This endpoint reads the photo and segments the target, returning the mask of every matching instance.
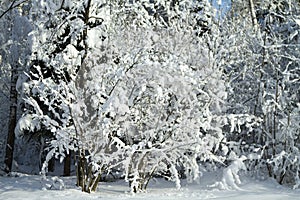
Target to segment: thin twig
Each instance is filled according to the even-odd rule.
[[[22,1],[19,3],[15,5],[13,4],[15,4],[17,0],[14,0],[11,4],[8,9],[3,12],[0,16],[0,19],[8,12],[13,9],[19,6],[27,1],[28,1],[30,0],[26,0]]]

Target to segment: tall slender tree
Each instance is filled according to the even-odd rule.
[[[8,6],[1,16],[4,17],[0,20],[6,20],[9,27],[7,30],[9,37],[8,39],[12,41],[11,43],[4,44],[3,50],[4,56],[8,58],[5,63],[8,68],[10,73],[9,90],[9,108],[8,127],[6,147],[5,160],[4,159],[5,166],[4,168],[7,173],[11,171],[12,169],[14,157],[15,135],[15,130],[17,119],[18,104],[17,81],[21,70],[23,70],[31,51],[30,46],[30,39],[27,34],[31,31],[31,26],[25,13],[26,13],[22,6],[25,6],[25,1],[20,3],[20,2],[16,5],[16,1],[14,1],[6,6]],[[20,9],[19,10],[15,9],[12,9],[19,5]],[[8,40],[4,40],[4,42],[8,42]]]

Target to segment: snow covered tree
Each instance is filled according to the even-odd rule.
[[[32,131],[43,129],[50,134],[47,161],[54,155],[63,158],[69,150],[79,151],[78,172],[78,185],[82,187],[83,191],[90,192],[96,189],[101,173],[114,168],[124,170],[126,179],[130,182],[133,191],[145,189],[150,178],[156,173],[173,179],[179,187],[179,170],[183,171],[182,175],[195,179],[199,174],[199,162],[210,161],[221,162],[222,158],[215,155],[223,138],[222,127],[229,123],[223,112],[222,103],[226,97],[222,71],[213,59],[207,40],[198,37],[196,11],[182,5],[175,13],[186,18],[173,19],[172,26],[167,26],[165,20],[152,14],[145,6],[151,6],[151,2],[144,5],[139,3],[123,2],[125,5],[114,2],[108,5],[101,1],[69,4],[57,4],[36,1],[38,10],[44,10],[46,14],[36,16],[39,21],[35,37],[37,45],[44,50],[36,53],[28,82],[24,84],[25,100],[29,108],[19,124],[21,130],[28,129]],[[164,3],[163,8],[167,10],[173,8]],[[62,20],[64,15],[70,20]],[[45,38],[54,38],[48,42]],[[186,15],[186,11],[194,14]],[[132,20],[130,24],[126,20]],[[46,28],[47,32],[41,30]]]
[[[9,111],[7,104],[4,102],[8,102],[9,98],[9,87],[6,83],[10,81],[9,73],[9,69],[3,66],[7,66],[7,63],[9,63],[9,59],[6,59],[9,48],[8,44],[9,38],[9,34],[4,30],[8,30],[4,28],[5,24],[10,24],[9,20],[7,15],[3,15],[1,18],[0,22],[0,26],[2,30],[0,33],[0,43],[1,47],[0,51],[1,51],[0,55],[1,57],[0,61],[1,65],[1,104],[1,122],[3,122],[1,125],[2,129],[1,130],[3,140],[1,140],[1,150],[3,149],[0,154],[1,155],[0,159],[4,162],[4,158],[6,146],[6,142],[5,140],[7,136],[2,133],[8,134],[7,133],[7,126],[8,122],[3,119],[7,119],[7,114]],[[0,12],[3,13],[7,10],[7,6],[3,1],[0,8],[1,8]],[[1,170],[3,168],[4,170],[5,166],[1,166]],[[8,76],[3,76],[6,75]]]
[[[298,86],[295,80],[299,78],[298,65],[296,61],[299,56],[298,51],[294,51],[299,41],[298,33],[299,27],[295,20],[299,9],[299,4],[292,1],[278,1],[266,2],[255,1],[257,22],[259,26],[252,29],[244,26],[250,23],[250,18],[234,18],[232,26],[238,28],[232,31],[238,35],[229,38],[235,41],[240,40],[237,46],[239,50],[233,54],[233,58],[226,70],[230,77],[233,88],[233,95],[229,99],[233,100],[231,109],[235,112],[242,110],[246,113],[253,114],[262,119],[262,125],[248,134],[240,135],[235,139],[245,143],[239,148],[251,157],[256,154],[254,161],[250,161],[250,165],[261,170],[268,169],[269,175],[277,179],[280,183],[287,182],[295,182],[292,177],[297,177],[295,167],[291,167],[291,165],[297,166],[297,159],[292,162],[288,161],[295,155],[298,148],[296,140],[299,126],[298,123],[290,124],[292,118],[296,119],[298,107],[296,101],[299,99],[297,90]],[[236,26],[239,21],[244,25],[241,27]],[[260,161],[256,158],[262,158]],[[244,59],[240,59],[242,55]]]
[[[174,29],[163,24],[155,24],[154,30],[151,23],[152,16],[143,11],[143,6],[137,3],[133,9],[129,3],[125,10],[112,9],[116,16],[111,27],[109,49],[112,53],[105,62],[96,54],[91,56],[92,60],[100,59],[91,63],[84,77],[89,81],[82,81],[87,94],[99,94],[94,97],[89,97],[93,102],[87,103],[85,98],[79,98],[74,106],[83,110],[77,118],[83,122],[88,120],[84,116],[90,114],[90,110],[97,110],[95,117],[98,121],[99,128],[95,126],[84,126],[82,138],[84,149],[91,153],[88,159],[92,160],[97,167],[91,169],[102,169],[104,165],[125,171],[125,177],[130,183],[132,191],[145,190],[149,180],[155,175],[165,176],[179,184],[180,174],[194,180],[199,174],[199,163],[207,161],[221,162],[225,159],[217,154],[224,138],[222,130],[225,125],[231,124],[223,109],[223,103],[226,98],[225,85],[222,70],[214,59],[212,51],[207,43],[207,38],[199,38],[194,27],[187,23],[190,18],[178,22],[177,26],[183,29]],[[134,18],[132,23],[126,23],[129,17],[127,13],[138,13],[142,12],[146,15]],[[99,67],[95,67],[96,63],[101,64]],[[114,155],[107,157],[107,153]],[[93,172],[98,174],[97,170]]]
[[[75,149],[75,133],[69,107],[72,97],[68,84],[75,77],[87,54],[87,29],[101,24],[101,19],[90,17],[89,12],[101,3],[97,2],[92,9],[91,1],[84,2],[58,1],[33,1],[31,12],[32,20],[35,21],[35,30],[32,34],[35,38],[33,49],[32,64],[29,70],[28,79],[23,88],[23,93],[27,109],[19,124],[19,130],[28,130],[33,133],[42,140],[47,146],[51,146],[56,149],[60,146],[59,151],[66,151],[59,154],[65,157],[69,155],[69,149]],[[51,158],[55,151],[50,151],[51,153],[46,157],[46,161]],[[67,140],[54,140],[61,136]],[[43,152],[45,147],[42,147]]]
[[[299,112],[297,82],[299,78],[297,42],[299,25],[295,19],[298,5],[291,5],[289,0],[260,4],[260,10],[255,10],[258,6],[257,1],[247,1],[246,9],[228,16],[223,22],[221,18],[215,18],[216,12],[207,0],[199,1],[120,1],[116,0],[58,1],[32,0],[30,15],[34,30],[31,34],[34,40],[30,67],[26,73],[27,80],[22,85],[25,110],[17,128],[20,134],[30,133],[40,139],[42,144],[42,152],[46,151],[43,171],[47,172],[48,162],[53,158],[66,159],[72,150],[77,154],[77,184],[86,192],[96,191],[101,175],[115,171],[120,171],[129,183],[133,193],[146,189],[149,181],[155,174],[173,180],[180,188],[180,178],[186,177],[189,181],[199,178],[201,164],[209,162],[214,167],[220,163],[233,165],[235,160],[243,155],[248,156],[248,167],[254,164],[267,170],[281,182],[291,180],[293,176],[298,177],[297,142],[299,127],[297,123]],[[265,6],[270,11],[264,15]]]
[[[35,30],[32,34],[35,40],[33,48],[32,63],[28,75],[28,79],[23,85],[23,95],[26,106],[26,111],[18,125],[19,133],[23,134],[28,131],[40,138],[45,145],[40,151],[47,150],[44,165],[42,169],[46,173],[48,166],[48,162],[53,158],[60,158],[61,161],[69,155],[71,150],[78,152],[78,164],[77,166],[78,186],[81,186],[83,191],[89,192],[96,189],[98,182],[98,176],[94,179],[94,174],[90,175],[88,170],[91,165],[89,162],[84,162],[89,156],[88,152],[84,150],[85,140],[82,138],[89,133],[82,132],[82,127],[87,126],[88,122],[78,121],[77,115],[81,112],[72,107],[81,96],[76,87],[82,87],[80,81],[85,77],[80,77],[81,71],[86,69],[93,60],[87,61],[87,56],[93,52],[93,42],[103,42],[108,40],[106,32],[109,19],[109,14],[110,8],[106,1],[89,1],[84,2],[64,1],[33,1],[31,12],[32,20],[35,20]],[[95,56],[104,60],[106,55],[102,52],[103,46],[99,45]],[[95,185],[85,184],[90,178]]]
[[[5,1],[1,3],[1,15],[0,19],[1,26],[5,24],[7,28],[2,28],[2,33],[0,34],[1,56],[1,62],[3,65],[2,71],[4,72],[1,78],[5,80],[7,77],[3,76],[4,74],[8,73],[10,76],[9,80],[4,81],[7,82],[1,84],[3,88],[8,87],[10,92],[5,95],[10,96],[6,100],[6,102],[9,102],[9,106],[6,104],[1,104],[9,107],[9,109],[6,113],[10,114],[4,118],[9,119],[8,124],[5,158],[4,161],[5,165],[4,170],[9,173],[12,169],[14,157],[15,135],[14,131],[16,126],[17,118],[18,105],[17,82],[20,73],[24,68],[29,58],[30,54],[30,38],[28,34],[31,30],[31,26],[26,16],[26,5],[23,0],[23,2],[7,2]],[[1,100],[7,97],[1,95]],[[6,89],[4,89],[2,94],[5,94]],[[18,9],[15,7],[18,6]],[[9,83],[7,86],[6,83]]]
[[[297,104],[299,100],[299,80],[299,65],[296,60],[300,57],[295,45],[299,44],[299,25],[294,21],[299,11],[300,7],[299,3],[287,0],[270,3],[261,3],[261,12],[265,12],[260,19],[263,34],[265,39],[264,48],[264,65],[262,70],[262,82],[263,86],[262,95],[262,110],[265,120],[263,129],[269,139],[265,139],[269,142],[265,151],[268,161],[268,168],[270,175],[274,176],[279,183],[287,182],[296,183],[293,177],[297,177],[299,165],[299,160],[291,157],[297,158],[298,145],[299,123],[290,124],[291,120],[298,120],[298,116],[294,113],[300,108]],[[279,159],[281,163],[277,163]]]

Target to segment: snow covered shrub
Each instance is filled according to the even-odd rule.
[[[130,182],[133,191],[145,190],[149,181],[154,175],[164,176],[171,180],[175,181],[179,188],[180,179],[179,167],[183,168],[185,175],[194,180],[199,174],[198,161],[219,160],[212,154],[223,138],[222,131],[217,119],[219,114],[210,111],[219,100],[211,94],[217,92],[221,88],[213,88],[216,84],[222,87],[220,76],[216,70],[213,76],[211,71],[201,66],[190,67],[175,56],[160,54],[160,48],[156,42],[157,47],[150,54],[147,45],[142,45],[146,48],[137,52],[136,49],[125,48],[128,55],[121,56],[119,66],[112,62],[101,63],[86,70],[84,75],[83,88],[75,90],[76,101],[72,105],[72,110],[75,126],[77,127],[80,149],[89,152],[86,156],[87,162],[94,166],[95,174],[104,169],[119,168],[124,171],[126,180]],[[115,49],[120,55],[124,49]],[[136,44],[133,42],[123,41],[125,43]],[[210,86],[211,81],[215,83]]]
[[[83,174],[90,172],[96,176],[104,170],[116,169],[124,171],[126,180],[130,183],[132,191],[145,190],[150,179],[155,175],[163,176],[175,182],[180,188],[180,177],[185,176],[192,180],[197,178],[199,174],[199,162],[211,161],[216,162],[221,162],[220,158],[214,155],[218,149],[223,137],[222,128],[224,124],[222,118],[222,104],[226,98],[225,85],[222,79],[222,70],[211,64],[207,55],[209,51],[208,46],[203,46],[204,42],[194,34],[193,28],[180,31],[158,25],[155,30],[145,22],[144,26],[134,24],[121,23],[126,12],[112,11],[118,16],[114,24],[110,24],[110,39],[106,47],[103,43],[94,41],[93,48],[84,65],[79,71],[77,82],[72,86],[75,100],[72,104],[71,109],[74,122],[78,134],[79,148],[83,154],[83,163],[87,163],[87,167],[82,167]]]
[[[244,162],[246,159],[247,161],[247,157],[243,156],[239,157],[235,157],[230,164],[225,168],[223,170],[222,180],[211,185],[210,187],[216,187],[222,189],[229,190],[233,189],[237,190],[240,188],[237,186],[241,184],[241,182],[239,174],[242,170],[245,171],[246,171],[246,166]]]
[[[65,186],[64,181],[56,176],[53,177],[52,176],[50,180],[46,178],[43,178],[41,181],[43,184],[44,185],[43,190],[64,190],[65,188]]]
[[[225,189],[230,189],[230,188],[234,189],[238,189],[238,187],[237,185],[241,184],[241,182],[238,173],[242,170],[246,170],[246,167],[244,163],[242,162],[245,161],[247,158],[245,156],[241,156],[241,157],[234,160],[228,167],[223,170],[223,175],[222,182]]]
[[[105,63],[99,63],[94,66],[92,60],[79,70],[79,75],[80,75],[76,82],[72,85],[69,86],[73,88],[74,102],[70,105],[71,109],[71,115],[74,122],[74,126],[76,130],[76,138],[78,141],[79,160],[77,168],[77,184],[82,187],[83,191],[90,192],[95,190],[101,177],[102,173],[107,172],[114,167],[118,167],[120,161],[123,157],[124,152],[123,151],[124,146],[123,142],[113,135],[113,128],[111,122],[113,115],[112,113],[106,112],[109,108],[110,100],[105,92],[104,87],[110,88],[106,85],[103,85],[108,74],[104,72],[109,66]],[[92,69],[88,67],[93,66]]]
[[[124,52],[135,56],[123,56],[119,63],[129,66],[119,73],[123,74],[113,92],[109,113],[112,119],[114,135],[124,142],[126,158],[123,162],[126,179],[130,182],[133,192],[145,189],[149,180],[154,175],[165,176],[169,179],[175,181],[179,188],[179,169],[183,167],[184,175],[194,180],[199,174],[199,162],[210,160],[218,161],[218,157],[214,156],[213,151],[217,149],[220,142],[223,138],[222,129],[223,124],[218,119],[222,112],[220,108],[222,99],[226,98],[224,91],[221,71],[205,65],[206,58],[205,51],[191,41],[194,37],[186,32],[177,33],[162,29],[158,32],[146,31],[136,28],[134,38],[127,37],[126,43],[135,44],[140,33],[149,34],[148,38],[156,38],[155,42],[143,40],[144,44],[136,45],[138,47],[142,46],[145,48],[138,51],[133,47],[130,53],[129,48]],[[194,49],[194,52],[187,53],[186,49]],[[166,52],[164,48],[174,45]],[[176,44],[177,38],[181,38],[181,42]],[[198,59],[199,63],[188,58]],[[123,53],[123,48],[117,51]]]

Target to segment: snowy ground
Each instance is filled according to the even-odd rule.
[[[233,200],[238,199],[247,200],[251,200],[255,199],[260,200],[300,200],[300,190],[293,190],[283,186],[281,186],[272,180],[259,181],[244,177],[240,178],[242,182],[239,190],[222,190],[218,188],[208,187],[219,178],[212,175],[204,176],[200,184],[190,184],[182,183],[182,188],[178,190],[175,187],[173,183],[168,182],[163,179],[156,179],[152,181],[147,192],[133,195],[129,192],[128,184],[123,181],[114,182],[100,183],[98,191],[91,194],[82,193],[79,188],[74,187],[75,177],[63,178],[65,189],[61,190],[45,190],[47,183],[51,185],[51,181],[41,180],[41,176],[23,175],[22,174],[17,177],[0,177],[0,200],[36,200],[45,200],[49,199],[62,200],[79,200],[102,199],[108,200],[137,199],[150,199],[161,200],[186,199],[190,200],[207,199],[220,199],[224,200],[228,199]]]

